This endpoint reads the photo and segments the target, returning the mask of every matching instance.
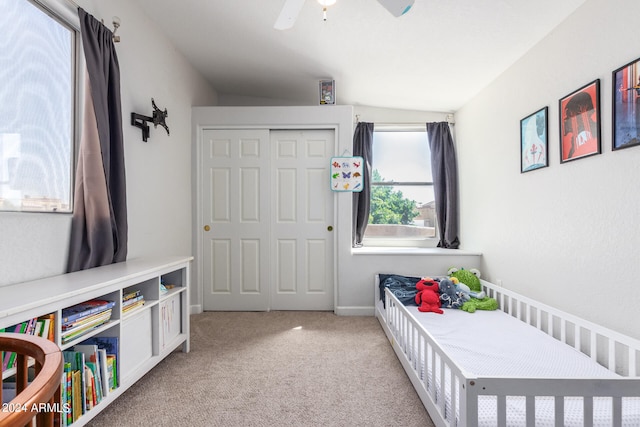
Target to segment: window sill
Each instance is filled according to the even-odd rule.
[[[481,252],[457,249],[432,248],[404,247],[363,247],[359,248],[352,248],[351,251],[352,255],[415,255],[422,256],[426,255],[435,256],[478,256],[482,255]]]

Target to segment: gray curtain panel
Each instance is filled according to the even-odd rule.
[[[460,246],[458,235],[459,225],[458,184],[457,165],[454,145],[448,122],[426,123],[431,155],[432,170],[434,185],[435,204],[439,233],[439,240],[438,247],[456,249]]]
[[[373,123],[359,122],[356,127],[353,140],[353,155],[363,157],[363,191],[353,193],[353,213],[352,236],[352,247],[361,247],[368,221],[370,210],[371,180],[372,172],[371,168],[372,160],[372,148],[374,125]]]
[[[111,31],[80,7],[78,11],[80,20],[83,49],[86,58],[87,74],[84,120],[75,180],[74,207],[67,270],[71,272],[127,260],[127,218],[125,170],[122,123],[119,66]]]

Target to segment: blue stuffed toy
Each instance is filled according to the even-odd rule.
[[[465,302],[470,300],[472,298],[481,299],[485,299],[486,295],[484,291],[476,292],[472,291],[465,283],[459,282],[457,278],[453,277],[451,279],[453,282],[457,292],[461,294]]]
[[[465,301],[463,294],[457,291],[454,283],[451,279],[445,278],[440,280],[439,284],[440,298],[442,308],[461,308]]]

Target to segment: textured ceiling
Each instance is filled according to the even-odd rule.
[[[270,98],[290,100],[291,105],[313,105],[318,103],[318,79],[336,79],[336,103],[429,111],[453,112],[457,110],[557,26],[586,0],[538,0],[534,2],[519,0],[417,0],[409,13],[399,18],[394,17],[375,0],[340,0],[328,9],[328,20],[323,22],[321,6],[314,0],[307,0],[293,29],[278,32],[273,27],[285,0],[134,0],[220,94]]]

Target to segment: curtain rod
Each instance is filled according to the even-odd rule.
[[[426,122],[422,123],[388,123],[374,122],[374,130],[379,131],[422,131],[426,130]]]
[[[430,122],[434,120],[426,120],[423,122],[373,122],[376,126],[380,127],[397,128],[424,128],[427,122]],[[453,114],[447,114],[444,121],[448,122],[451,126],[455,125],[454,118]],[[361,121],[360,114],[355,114],[355,124]]]
[[[52,6],[54,12],[57,12],[62,14],[73,22],[74,26],[77,25],[76,29],[79,30],[80,28],[77,16],[77,10],[82,7],[73,0],[56,0],[48,2],[45,0],[34,0],[39,4],[46,9],[51,10]],[[116,35],[116,32],[121,24],[121,19],[114,15],[112,19],[113,29],[112,31],[114,44],[120,42],[120,36]],[[101,19],[102,24],[104,25],[104,19]],[[66,10],[60,10],[63,6]]]

